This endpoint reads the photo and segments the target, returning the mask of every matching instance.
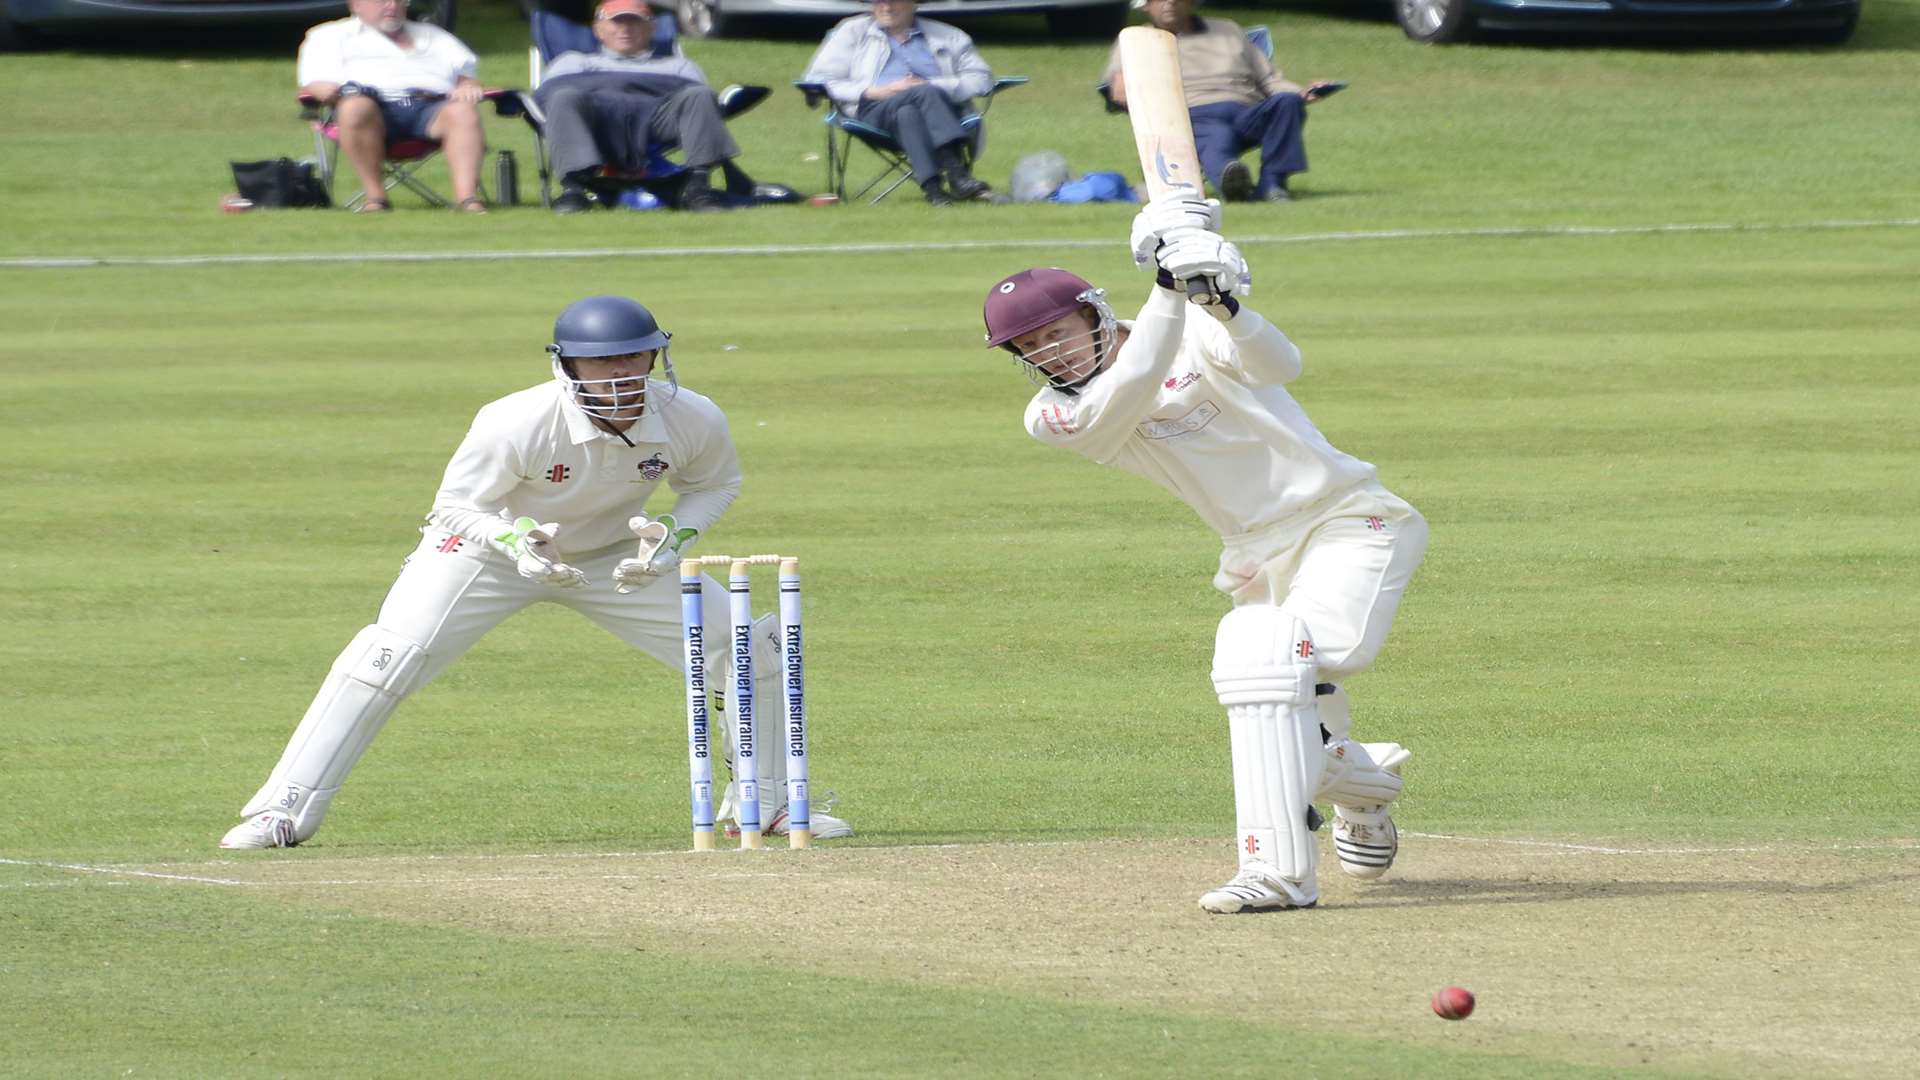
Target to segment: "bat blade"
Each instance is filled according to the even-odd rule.
[[[1180,70],[1177,43],[1172,34],[1154,27],[1134,26],[1120,31],[1119,46],[1126,101],[1149,198],[1157,198],[1172,191],[1187,189],[1197,196],[1203,192],[1204,178],[1199,164]]]

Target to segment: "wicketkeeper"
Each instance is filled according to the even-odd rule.
[[[684,666],[678,562],[700,535],[711,529],[737,495],[742,476],[725,417],[714,401],[678,385],[665,332],[645,306],[622,296],[594,296],[566,307],[553,326],[552,379],[483,406],[447,468],[420,541],[385,599],[376,622],[358,633],[334,664],[267,782],[240,812],[247,820],[225,833],[223,848],[291,847],[314,836],[345,778],[401,700],[432,680],[492,628],[520,609],[544,601],[566,605],[676,671]],[[760,754],[763,832],[786,832],[784,754]],[[777,629],[771,614],[755,625],[756,675],[766,701],[780,698]],[[726,587],[707,577],[703,593],[707,626],[730,624]],[[847,822],[814,810],[811,831],[816,840],[851,835]],[[663,482],[678,495],[671,515],[646,516],[648,499]]]
[[[1377,655],[1426,544],[1427,525],[1419,513],[1376,481],[1375,467],[1333,448],[1282,386],[1301,374],[1301,354],[1287,336],[1241,302],[1251,278],[1240,251],[1219,235],[1219,203],[1178,193],[1151,202],[1136,217],[1131,241],[1136,264],[1156,273],[1156,285],[1133,321],[1116,320],[1103,291],[1065,270],[1041,267],[1014,274],[992,287],[984,304],[987,345],[1011,351],[1040,388],[1026,408],[1025,425],[1035,438],[1139,475],[1174,492],[1222,537],[1223,549],[1214,583],[1235,605],[1219,623],[1212,675],[1218,699],[1227,709],[1238,828],[1239,873],[1199,899],[1204,910],[1219,913],[1312,907],[1317,901],[1315,801],[1333,803],[1335,849],[1346,873],[1374,879],[1390,868],[1399,847],[1389,809],[1403,787],[1398,769],[1410,754],[1395,743],[1354,743],[1343,680],[1367,667]]]

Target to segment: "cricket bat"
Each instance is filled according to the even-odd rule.
[[[1118,41],[1126,101],[1149,200],[1185,188],[1195,197],[1204,196],[1204,176],[1199,163],[1181,75],[1176,38],[1170,33],[1151,26],[1133,26],[1121,30]],[[1188,281],[1188,294],[1197,299],[1213,292],[1206,280]]]

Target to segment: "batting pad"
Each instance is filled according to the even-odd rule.
[[[787,772],[787,756],[779,751],[784,711],[780,637],[781,631],[776,614],[768,613],[753,622],[753,650],[756,742],[762,749],[755,757],[762,823],[768,822],[784,801]],[[739,791],[736,728],[732,706],[737,695],[728,695],[721,705],[724,722],[720,725],[726,741],[728,764],[735,777],[724,789],[715,819],[737,821]]]
[[[409,639],[373,624],[361,630],[336,660],[269,779],[242,811],[243,818],[274,809],[292,817],[297,839],[303,841],[317,831],[333,797],[402,698],[416,687],[427,656],[423,648]]]
[[[1316,857],[1315,837],[1308,825],[1308,813],[1326,761],[1315,702],[1315,670],[1312,640],[1306,624],[1280,609],[1261,604],[1238,607],[1222,619],[1217,632],[1213,680],[1220,703],[1227,708],[1233,767],[1240,864],[1258,862],[1273,866],[1282,877],[1298,882],[1312,882]]]

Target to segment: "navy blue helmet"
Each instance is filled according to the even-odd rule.
[[[604,295],[585,298],[568,306],[555,321],[553,341],[548,347],[555,378],[583,411],[599,420],[631,423],[646,411],[660,411],[677,395],[678,385],[668,345],[671,334],[661,329],[653,315],[638,302],[621,296]],[[583,381],[573,361],[632,356],[636,354],[653,354],[643,360],[613,361],[617,369]]]
[[[647,308],[630,298],[609,295],[587,297],[570,305],[556,319],[551,353],[562,358],[604,357],[636,353],[664,347],[670,338]]]

